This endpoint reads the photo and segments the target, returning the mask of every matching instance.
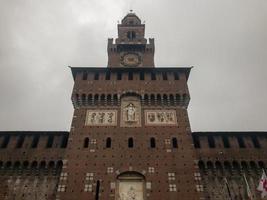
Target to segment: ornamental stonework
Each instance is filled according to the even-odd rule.
[[[166,125],[177,125],[177,121],[176,112],[175,110],[145,110],[145,124],[149,126]]]
[[[123,97],[121,103],[121,127],[140,127],[141,125],[141,106],[140,99],[136,97]]]
[[[85,125],[90,126],[116,126],[117,124],[117,111],[115,110],[87,110],[86,118],[85,123]]]

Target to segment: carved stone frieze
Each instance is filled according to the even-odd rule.
[[[117,111],[115,110],[87,110],[86,118],[85,123],[85,125],[90,126],[116,126],[117,124]]]
[[[175,110],[145,110],[145,125],[151,126],[160,125],[177,125],[177,121],[176,112]]]

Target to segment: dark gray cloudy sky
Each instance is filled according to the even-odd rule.
[[[117,37],[117,22],[132,8],[140,18],[146,22],[146,36],[155,38],[156,51],[155,60],[157,66],[195,66],[188,81],[191,94],[191,100],[189,108],[189,115],[193,131],[216,130],[267,130],[267,14],[267,0],[261,0],[125,0],[24,0],[0,0],[0,130],[69,130],[73,110],[70,98],[73,82],[71,74],[67,66],[106,66],[107,60],[106,46],[108,37]]]

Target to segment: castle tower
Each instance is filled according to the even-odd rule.
[[[202,196],[199,188],[199,176],[195,152],[193,146],[187,108],[190,100],[187,82],[191,68],[154,67],[154,40],[149,38],[149,44],[145,38],[145,26],[134,13],[128,13],[118,25],[118,37],[113,44],[113,39],[108,39],[108,64],[107,68],[85,67],[71,67],[74,80],[72,99],[74,107],[73,119],[69,136],[69,142],[65,154],[65,158],[59,184],[57,190],[57,200],[134,200],[175,200],[179,199],[194,200],[198,199]]]

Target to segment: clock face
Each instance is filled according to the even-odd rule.
[[[124,67],[125,66],[135,67],[139,65],[141,61],[141,59],[139,55],[134,53],[126,53],[128,54],[124,54],[121,58],[121,63]]]

